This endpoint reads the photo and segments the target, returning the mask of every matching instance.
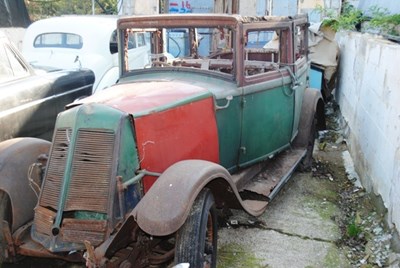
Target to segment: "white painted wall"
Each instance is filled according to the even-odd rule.
[[[349,132],[348,141],[352,157],[364,187],[369,191],[381,196],[385,206],[388,210],[388,222],[395,225],[398,232],[400,232],[400,107],[400,74],[399,70],[400,56],[400,45],[371,35],[354,32],[339,32],[336,37],[339,44],[341,53],[340,66],[340,79],[336,95],[343,117],[347,123]]]

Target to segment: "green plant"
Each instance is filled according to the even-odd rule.
[[[380,30],[389,34],[398,35],[400,33],[396,32],[396,26],[400,25],[400,14],[390,14],[388,10],[377,6],[374,6],[369,9],[369,13],[371,14],[371,18],[369,22],[369,28],[374,28]]]
[[[319,9],[322,14],[326,14],[327,17],[323,20],[322,25],[331,27],[334,31],[343,30],[355,30],[357,25],[362,22],[364,18],[361,11],[357,9],[353,6],[345,2],[343,5],[341,14],[338,16],[332,16],[333,12],[322,8]],[[318,11],[318,6],[317,9]]]
[[[362,232],[363,231],[361,225],[361,223],[362,221],[360,216],[359,213],[357,213],[355,218],[351,221],[347,227],[347,235],[351,238],[355,238],[359,236]]]
[[[384,8],[377,6],[373,6],[368,9],[367,16],[364,15],[361,10],[358,9],[346,2],[342,5],[342,10],[340,15],[335,14],[334,10],[325,8],[319,5],[316,6],[315,10],[321,14],[324,18],[322,25],[331,27],[334,31],[343,30],[359,30],[362,22],[368,21],[367,28],[370,29],[374,29],[381,33],[399,36],[400,34],[400,14],[390,14],[388,10]]]
[[[350,223],[347,227],[347,235],[352,238],[354,238],[358,236],[362,231],[361,227],[357,225],[354,223]]]

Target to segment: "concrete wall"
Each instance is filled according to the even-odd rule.
[[[348,127],[348,141],[352,157],[364,187],[370,192],[381,197],[385,206],[388,210],[388,223],[395,225],[398,232],[400,231],[400,107],[400,77],[399,73],[400,49],[399,45],[371,35],[354,32],[341,32],[336,35],[341,50],[340,65],[340,78],[336,96],[344,119]]]

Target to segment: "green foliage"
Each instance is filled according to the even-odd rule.
[[[399,35],[396,31],[396,26],[400,25],[400,14],[395,14],[391,15],[387,9],[384,9],[377,6],[374,6],[369,9],[369,11],[371,14],[371,19],[369,22],[369,27],[381,30],[390,34]]]
[[[395,35],[400,35],[396,31],[396,27],[400,25],[400,14],[395,14],[391,15],[388,10],[377,6],[370,7],[367,13],[371,15],[369,16],[363,15],[362,11],[349,4],[345,2],[342,7],[342,11],[340,15],[336,15],[334,11],[329,9],[323,8],[321,6],[317,6],[316,9],[319,12],[325,17],[322,24],[324,26],[330,26],[334,31],[343,30],[356,30],[357,26],[360,26],[360,23],[368,21],[368,27],[374,29],[387,33]]]
[[[327,17],[324,20],[322,24],[324,26],[329,26],[334,30],[336,31],[341,30],[355,30],[357,24],[358,24],[363,21],[363,16],[361,11],[357,9],[353,6],[348,4],[349,3],[344,3],[342,8],[342,12],[340,16],[336,16],[332,15],[333,13],[320,8],[322,14],[326,14]]]
[[[92,0],[86,0],[84,1],[80,0],[25,0],[26,5],[31,19],[33,21],[49,17],[70,14],[76,14],[81,15],[92,14]],[[117,0],[95,0],[95,14],[117,14]]]
[[[350,223],[347,227],[347,235],[351,238],[355,238],[359,236],[363,231],[361,227],[361,223],[362,221],[360,216],[359,213],[357,213],[355,218]]]
[[[353,238],[358,237],[358,236],[362,231],[362,229],[354,223],[352,223],[348,225],[347,230],[347,234],[348,236]]]

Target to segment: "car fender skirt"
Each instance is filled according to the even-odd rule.
[[[38,156],[42,154],[48,154],[51,143],[47,141],[35,138],[17,138],[0,142],[0,191],[6,192],[10,199],[12,212],[12,224],[11,229],[14,231],[21,226],[33,218],[34,208],[37,202],[37,198],[34,191],[30,188],[28,178],[28,170],[31,164],[37,162]]]
[[[211,188],[218,207],[226,206],[233,208],[242,208],[249,213],[253,215],[260,215],[265,209],[266,203],[260,204],[260,206],[248,206],[243,202],[229,173],[226,169],[219,165],[208,161],[200,160],[185,160],[177,163],[168,168],[157,180],[147,193],[131,213],[134,218],[141,229],[150,235],[159,236],[169,235],[175,232],[182,226],[186,219],[193,203],[200,191],[205,187]]]

